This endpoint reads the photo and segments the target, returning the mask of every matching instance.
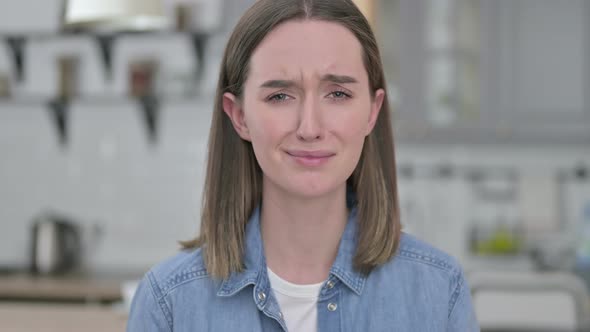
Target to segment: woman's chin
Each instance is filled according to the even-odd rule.
[[[332,194],[337,194],[340,187],[339,185],[334,185],[334,183],[328,183],[320,181],[304,181],[292,184],[287,187],[287,191],[300,198],[310,198],[308,199],[323,197]],[[341,185],[345,188],[345,182]]]
[[[336,195],[345,193],[346,189],[346,183],[347,177],[333,176],[336,174],[327,174],[327,172],[315,172],[317,173],[297,174],[290,174],[280,173],[272,177],[264,176],[264,186],[271,195],[279,195],[286,194],[296,199],[310,199],[328,196],[332,194]]]

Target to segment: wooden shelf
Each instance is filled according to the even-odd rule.
[[[0,32],[0,39],[4,40],[12,52],[18,81],[22,81],[24,69],[24,45],[28,39],[55,40],[72,37],[84,37],[94,39],[99,47],[107,78],[112,76],[112,45],[116,39],[127,36],[149,36],[155,38],[166,38],[178,36],[185,36],[191,40],[193,47],[195,56],[201,64],[204,62],[204,57],[206,44],[208,37],[218,32],[216,31],[181,31],[165,30],[163,31],[126,31],[110,33],[101,33],[82,31],[40,32],[23,32],[22,34],[14,33],[7,34]],[[201,75],[203,71],[198,71],[197,76]]]

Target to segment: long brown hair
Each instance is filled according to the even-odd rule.
[[[224,278],[243,269],[243,255],[246,223],[262,197],[262,172],[255,157],[251,143],[241,139],[223,111],[222,102],[223,94],[229,92],[240,98],[248,75],[249,60],[253,52],[267,34],[280,24],[287,21],[311,19],[335,22],[345,27],[355,35],[364,50],[363,59],[372,93],[381,88],[387,91],[381,60],[375,37],[367,20],[351,0],[259,0],[244,14],[233,31],[224,53],[217,89],[208,148],[208,159],[201,214],[201,234],[192,241],[181,242],[184,248],[202,247],[208,272],[212,277]],[[366,137],[359,162],[348,182],[356,194],[358,231],[358,242],[354,263],[355,268],[363,273],[368,273],[375,267],[388,261],[396,253],[401,231],[395,170],[395,158],[389,105],[386,95],[373,131]]]

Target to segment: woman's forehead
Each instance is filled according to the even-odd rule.
[[[292,80],[315,77],[320,78],[328,74],[345,75],[355,77],[359,80],[363,80],[362,76],[365,72],[361,46],[354,34],[345,27],[337,23],[317,20],[298,20],[284,23],[278,26],[266,36],[250,57],[250,77],[257,80],[267,80],[269,76],[287,78]]]

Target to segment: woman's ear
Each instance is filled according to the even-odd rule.
[[[373,129],[375,125],[380,111],[382,107],[385,95],[385,91],[383,89],[380,89],[376,90],[375,95],[371,103],[371,112],[370,112],[366,135],[369,135]]]
[[[224,93],[222,103],[224,111],[230,119],[234,128],[240,137],[245,140],[251,141],[249,131],[245,119],[243,108],[237,97],[231,93],[227,92],[229,93]]]

